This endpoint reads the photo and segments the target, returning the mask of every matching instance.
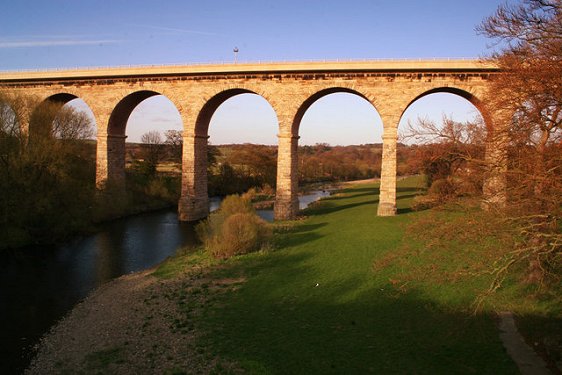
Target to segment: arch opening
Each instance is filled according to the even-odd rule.
[[[379,177],[381,173],[382,149],[382,119],[374,106],[365,95],[349,89],[341,88],[331,88],[317,93],[306,100],[298,111],[292,131],[298,131],[299,137],[298,168],[299,184],[331,180],[335,181],[365,179]]]
[[[401,145],[398,149],[398,172],[405,174],[424,174],[428,188],[435,185],[430,191],[449,195],[438,198],[445,200],[457,194],[478,194],[482,191],[484,171],[482,167],[485,158],[487,138],[491,126],[480,101],[468,92],[453,88],[437,88],[423,93],[412,100],[403,113],[399,124]]]
[[[82,99],[73,94],[67,93],[58,93],[47,98],[37,105],[32,111],[29,122],[29,136],[32,141],[40,137],[45,137],[66,140],[90,140],[95,138],[96,130],[96,123],[94,115],[87,103]]]
[[[483,104],[481,100],[472,94],[464,90],[452,87],[439,87],[424,92],[411,100],[402,113],[399,126],[401,127],[404,123],[404,119],[411,119],[413,113],[429,114],[431,117],[436,118],[436,111],[445,107],[453,109],[450,113],[462,114],[464,116],[463,121],[468,117],[467,114],[472,113],[472,119],[476,114],[480,116],[488,131],[492,131],[493,125],[490,115]],[[441,114],[445,113],[442,110]]]
[[[354,98],[358,97],[363,99],[367,102],[374,108],[378,116],[378,112],[371,101],[363,94],[357,91],[348,88],[342,87],[334,87],[332,88],[324,89],[312,95],[303,102],[299,108],[295,117],[293,121],[292,128],[292,134],[299,134],[300,128],[301,123],[305,115],[310,107],[314,105],[317,101],[321,100],[325,97],[335,94],[341,98],[342,95],[349,98]],[[336,106],[333,108],[341,108],[341,106]],[[359,102],[364,103],[363,101],[358,101],[354,101],[357,103]],[[336,102],[337,105],[337,99]]]
[[[198,129],[197,134],[208,135],[211,144],[225,144],[248,143],[267,145],[276,145],[277,115],[269,102],[262,96],[254,92],[246,90],[233,90],[226,93],[220,94],[209,101],[198,118]]]
[[[447,136],[457,137],[454,141],[467,143],[469,136],[476,136],[477,134],[467,134],[467,131],[480,131],[484,134],[489,131],[489,121],[479,100],[469,93],[458,89],[445,88],[431,90],[423,93],[410,102],[401,115],[399,125],[401,141],[408,144],[417,143],[424,143],[440,141],[446,141]],[[452,134],[440,132],[444,129]]]
[[[55,117],[53,124],[54,127],[53,134],[56,138],[65,139],[71,139],[94,140],[97,133],[97,125],[95,117],[91,109],[85,101],[78,97],[65,102],[61,108],[62,110]],[[74,123],[69,123],[70,121]]]
[[[108,157],[101,159],[108,164],[100,166],[101,171],[107,174],[100,173],[99,181],[108,180],[120,189],[124,188],[126,179],[133,183],[135,192],[142,195],[146,192],[150,184],[165,183],[161,180],[165,176],[170,177],[166,186],[159,186],[152,189],[161,191],[161,199],[172,201],[179,197],[179,182],[181,174],[181,137],[182,121],[177,107],[166,96],[154,91],[142,90],[130,94],[119,101],[111,113],[108,124],[107,138],[99,140],[101,147],[97,153]],[[130,134],[130,142],[125,142]],[[148,196],[155,195],[149,192]]]
[[[133,111],[145,100],[156,95],[161,95],[157,92],[145,90],[132,93],[124,98],[116,105],[111,114],[109,120],[107,134],[113,136],[125,136],[128,121]]]
[[[277,117],[273,108],[264,97],[252,91],[241,89],[233,89],[219,94],[210,99],[206,104],[198,117],[196,135],[204,134],[204,138],[208,137],[207,152],[209,156],[207,159],[208,165],[207,171],[208,195],[212,197],[244,192],[251,188],[261,191],[266,190],[271,195],[276,184],[277,164]]]
[[[59,93],[50,96],[36,105],[36,107],[32,110],[29,121],[29,136],[32,140],[39,137],[47,137],[52,135],[53,123],[56,117],[65,104],[77,98],[77,96],[69,93]]]

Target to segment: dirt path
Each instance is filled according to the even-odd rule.
[[[500,330],[500,337],[508,353],[517,365],[522,375],[549,375],[553,373],[547,368],[545,363],[525,342],[523,338],[518,331],[516,327],[513,315],[511,312],[504,312],[499,314],[500,320],[499,328]]]

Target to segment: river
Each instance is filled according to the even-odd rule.
[[[33,347],[50,328],[93,290],[105,283],[122,275],[154,267],[183,247],[197,245],[193,224],[178,222],[176,211],[164,210],[129,217],[104,224],[97,233],[70,241],[59,246],[36,246],[0,253],[0,373],[5,374],[21,373],[28,365],[34,354]],[[329,195],[328,191],[318,190],[299,197],[301,209],[321,197]],[[270,222],[273,218],[273,210],[259,210],[258,214]],[[211,199],[210,210],[216,209],[221,201],[217,199]]]

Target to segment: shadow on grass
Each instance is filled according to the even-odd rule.
[[[399,200],[404,199],[413,198],[419,195],[420,194],[404,194],[400,195],[397,195],[396,199]]]
[[[314,215],[319,215],[328,214],[340,211],[354,208],[365,205],[374,205],[378,203],[378,199],[374,200],[363,201],[354,203],[346,204],[339,204],[331,203],[329,198],[325,200],[322,200],[315,204],[304,210],[302,214],[311,216]],[[347,197],[348,199],[354,197]]]
[[[340,192],[344,194],[336,196],[331,196],[327,198],[322,199],[325,200],[331,200],[335,201],[353,198],[357,198],[362,197],[379,195],[379,190],[377,189],[370,192],[354,194],[352,193],[348,193]]]
[[[397,187],[396,189],[397,193],[404,192],[415,192],[419,194],[420,190],[421,191],[419,188],[415,187]]]
[[[356,273],[327,275],[310,266],[314,259],[313,254],[291,253],[255,261],[241,262],[230,271],[234,274],[243,273],[253,275],[240,289],[224,298],[223,307],[205,315],[207,333],[205,343],[208,348],[217,351],[222,357],[240,364],[248,373],[295,374],[337,374],[394,373],[439,374],[443,373],[476,374],[517,374],[517,369],[505,353],[498,336],[493,317],[485,314],[475,315],[442,307],[425,297],[426,293],[416,290],[400,291],[387,281],[372,282],[376,275],[360,276]]]
[[[250,374],[364,374],[369,373],[392,374],[517,374],[516,367],[506,354],[500,341],[493,317],[486,314],[474,315],[455,305],[450,305],[434,290],[423,285],[407,285],[392,279],[398,277],[390,267],[375,273],[372,268],[373,261],[389,251],[394,251],[401,240],[400,221],[387,220],[373,236],[361,236],[367,231],[344,225],[336,220],[347,220],[356,212],[351,212],[346,216],[315,218],[317,224],[302,223],[302,228],[281,237],[281,250],[261,256],[255,255],[240,258],[218,271],[216,277],[237,278],[243,277],[247,280],[239,288],[217,298],[215,306],[201,314],[203,338],[201,344],[206,350],[217,353],[220,357],[238,364]],[[306,210],[307,215],[320,215],[377,203],[376,199],[361,196],[373,194],[373,189],[346,189],[348,195],[337,201],[329,198]],[[335,232],[327,229],[343,227],[349,232]],[[418,190],[406,188],[404,194]],[[398,212],[409,212],[407,207]]]
[[[324,223],[310,224],[302,224],[295,227],[290,230],[289,233],[293,234],[295,233],[299,233],[313,231],[320,228],[328,224],[323,222]]]
[[[407,208],[399,208],[397,209],[397,213],[398,215],[411,213],[415,211],[410,207],[405,207]]]
[[[312,232],[290,232],[290,235],[285,237],[281,239],[276,242],[276,248],[283,248],[293,246],[299,246],[322,238],[322,236],[316,233]]]

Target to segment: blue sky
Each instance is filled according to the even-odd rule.
[[[0,70],[45,69],[70,67],[221,62],[233,61],[233,47],[239,47],[238,61],[285,61],[349,59],[459,57],[479,57],[490,53],[489,41],[475,33],[474,27],[492,13],[503,0],[414,0],[280,1],[257,0],[173,1],[88,1],[33,1],[6,1],[0,13]],[[336,144],[370,143],[380,141],[381,127],[375,110],[360,98],[351,95],[333,94],[316,102],[306,114],[301,127],[301,143],[326,142]],[[235,142],[276,143],[276,116],[265,100],[254,95],[241,95],[224,103],[213,116],[210,130],[211,142],[215,144]],[[155,98],[139,105],[131,117],[127,129],[129,140],[136,141],[144,131],[155,129],[181,128],[177,111],[163,98]],[[474,115],[474,109],[464,100],[448,95],[429,96],[411,107],[403,121],[421,116],[439,120],[444,112],[462,120]]]

